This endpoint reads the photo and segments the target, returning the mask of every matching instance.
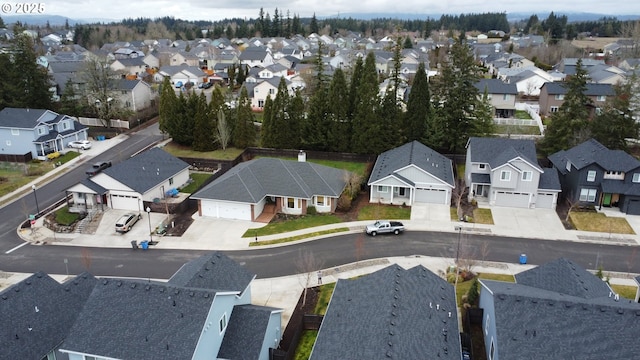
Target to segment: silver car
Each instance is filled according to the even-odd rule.
[[[139,214],[128,213],[124,215],[116,222],[115,227],[115,231],[121,233],[125,233],[129,231],[137,221],[141,218],[141,214]]]

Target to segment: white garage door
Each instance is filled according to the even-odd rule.
[[[202,200],[202,215],[216,218],[229,219],[247,220],[251,221],[251,206],[248,204],[233,203],[214,201],[206,201]]]
[[[415,193],[415,202],[422,203],[445,204],[446,200],[446,190],[440,189],[432,189],[416,188]]]
[[[138,211],[140,210],[139,206],[139,198],[136,196],[132,196],[116,195],[112,194],[110,198],[111,198],[111,207],[114,209],[129,210]]]
[[[536,204],[536,208],[554,209],[555,208],[554,201],[555,194],[553,193],[538,193],[537,196]]]
[[[495,205],[498,206],[514,207],[525,208],[529,208],[529,202],[530,194],[526,193],[512,192],[507,192],[497,191],[496,194]]]

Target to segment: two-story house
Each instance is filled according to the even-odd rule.
[[[566,83],[554,82],[548,82],[543,84],[540,90],[539,104],[540,110],[540,115],[550,115],[553,113],[558,111],[564,102],[564,98],[568,90]],[[592,116],[600,108],[604,106],[608,98],[614,96],[614,90],[612,85],[608,84],[587,83],[584,94],[591,100],[591,104],[586,105],[591,107]]]
[[[155,95],[149,84],[141,80],[134,80],[120,79],[115,81],[113,90],[114,96],[119,104],[122,104],[125,109],[136,112],[150,107],[155,97]]]
[[[247,48],[239,55],[239,59],[240,63],[249,67],[266,67],[270,65],[274,64],[274,60],[271,54],[267,49],[262,47],[253,46]]]
[[[474,84],[482,97],[486,91],[490,104],[494,110],[494,116],[506,118],[513,117],[515,113],[515,107],[516,97],[518,93],[517,88],[515,84],[509,84],[497,79],[482,79]]]
[[[0,309],[0,319],[3,325],[0,334],[12,341],[5,341],[0,349],[0,359],[63,359],[78,360],[101,359],[149,359],[153,358],[173,360],[192,359],[269,359],[270,349],[278,347],[281,336],[281,310],[251,304],[251,283],[256,276],[222,253],[215,252],[204,255],[185,264],[166,282],[111,278],[96,279],[86,272],[61,284],[42,273],[37,273],[1,292],[3,305]]]
[[[474,198],[478,201],[488,201],[490,205],[525,208],[542,208],[555,209],[559,193],[561,189],[557,172],[554,168],[542,168],[537,162],[535,144],[532,140],[501,138],[485,138],[471,137],[467,143],[465,174],[465,181],[469,189],[469,200]]]
[[[593,138],[568,150],[563,150],[549,156],[550,161],[560,174],[560,181],[564,197],[573,203],[579,203],[583,205],[588,205],[610,207],[618,207],[620,211],[629,214],[640,215],[640,161],[622,150],[610,150]]]
[[[27,159],[41,157],[53,152],[60,151],[66,148],[69,142],[88,139],[87,128],[72,117],[55,113],[49,110],[38,109],[4,108],[0,113],[0,155],[18,155],[23,156]]]

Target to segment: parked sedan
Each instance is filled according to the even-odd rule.
[[[68,144],[69,149],[70,148],[73,148],[85,150],[89,149],[92,147],[91,142],[90,142],[87,140],[82,140],[78,141],[73,141]]]

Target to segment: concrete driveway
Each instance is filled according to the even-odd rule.
[[[453,223],[450,216],[450,205],[418,203],[412,205],[411,210],[410,222],[408,224],[408,230],[420,230],[429,229],[437,231],[451,231],[452,229]]]
[[[563,225],[555,210],[549,209],[530,209],[492,206],[490,207],[495,225],[491,227],[493,232],[498,235],[507,236],[537,238],[556,238],[561,239],[568,238],[574,238],[573,234],[568,234]]]

